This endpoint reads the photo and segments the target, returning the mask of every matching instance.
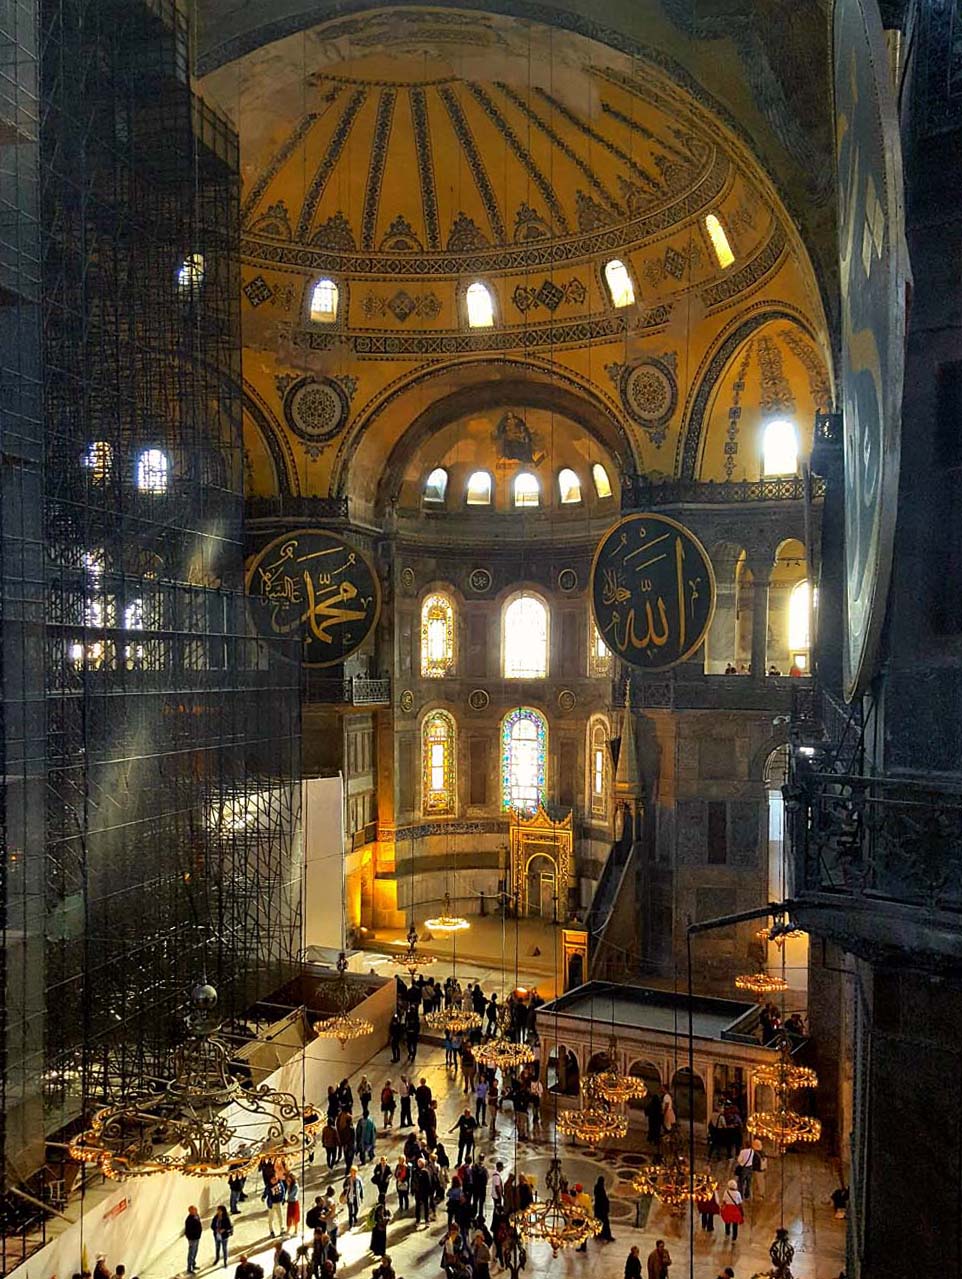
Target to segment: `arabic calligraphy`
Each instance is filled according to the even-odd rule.
[[[605,643],[615,654],[631,664],[653,670],[663,670],[687,659],[702,644],[714,614],[715,584],[711,563],[703,546],[686,527],[665,516],[647,513],[627,517],[607,533],[596,550],[592,571],[591,595],[596,624]]]
[[[287,533],[271,541],[256,555],[248,571],[247,584],[255,619],[263,633],[277,636],[299,634],[302,640],[304,665],[316,667],[338,664],[362,645],[378,619],[380,604],[380,591],[375,570],[364,555],[335,534],[318,528]]]

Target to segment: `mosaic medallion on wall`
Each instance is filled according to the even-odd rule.
[[[578,585],[578,576],[576,571],[571,568],[565,568],[558,574],[558,586],[560,590],[566,593],[570,593],[577,589]]]
[[[564,689],[559,692],[557,700],[559,709],[564,712],[571,712],[575,707],[577,700],[575,693],[569,689]]]
[[[632,420],[648,433],[653,443],[660,445],[665,439],[665,427],[675,412],[678,402],[678,387],[674,369],[675,360],[673,356],[659,358],[650,357],[633,364],[615,364],[606,366],[606,370],[618,388],[624,409]]]
[[[471,709],[479,712],[484,710],[488,707],[490,700],[488,692],[480,688],[474,690],[469,694],[468,703]]]
[[[286,423],[293,433],[308,446],[309,452],[318,453],[321,446],[333,439],[345,425],[349,412],[349,400],[345,389],[333,379],[307,376],[292,381],[284,393],[283,410]]]
[[[401,570],[400,578],[401,584],[404,590],[409,593],[413,592],[415,588],[416,582],[415,574],[412,568],[406,567]]]
[[[246,577],[246,589],[251,601],[251,612],[260,633],[271,637],[298,636],[302,645],[302,659],[304,667],[325,667],[340,663],[361,647],[375,626],[380,613],[381,595],[376,570],[365,554],[333,532],[309,527],[283,534],[266,543],[251,560]]]
[[[400,708],[404,713],[409,713],[413,710],[415,701],[413,691],[406,689],[400,694],[399,703]]]
[[[468,576],[468,585],[471,590],[477,593],[486,593],[491,589],[493,578],[489,569],[481,567],[471,570]]]

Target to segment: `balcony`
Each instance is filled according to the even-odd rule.
[[[304,699],[309,703],[332,705],[347,705],[357,707],[389,705],[391,701],[391,682],[389,678],[378,678],[374,679],[357,677],[341,678],[325,676],[307,669],[305,673]]]
[[[651,510],[670,505],[687,504],[769,503],[802,502],[806,496],[804,479],[799,475],[769,478],[756,481],[728,481],[724,482],[677,480],[654,482],[644,475],[627,474],[622,477],[622,510]],[[824,480],[814,475],[811,480],[811,497],[818,500],[824,496]]]
[[[800,713],[799,708],[806,707],[813,695],[811,677],[767,676],[760,678],[742,675],[709,675],[686,669],[682,675],[676,671],[657,676],[631,676],[631,704],[637,709],[760,711],[784,714]],[[612,684],[611,703],[614,708],[624,707],[626,690],[624,681],[617,681]]]

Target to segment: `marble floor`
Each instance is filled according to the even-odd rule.
[[[717,1219],[715,1235],[702,1234],[696,1217],[693,1251],[690,1246],[689,1219],[671,1217],[658,1202],[639,1201],[629,1182],[647,1147],[643,1139],[633,1133],[601,1152],[559,1141],[569,1179],[592,1187],[600,1172],[606,1176],[612,1207],[613,1243],[590,1241],[587,1254],[564,1251],[554,1260],[546,1244],[529,1246],[526,1279],[541,1275],[622,1279],[625,1259],[632,1244],[638,1244],[643,1261],[659,1237],[664,1239],[673,1258],[672,1279],[714,1279],[728,1265],[739,1279],[749,1279],[772,1266],[767,1253],[777,1225],[784,1221],[797,1252],[792,1268],[795,1279],[836,1279],[844,1265],[844,1222],[836,1221],[828,1198],[836,1183],[832,1165],[813,1150],[770,1160],[761,1192],[746,1205],[746,1221],[735,1244],[727,1240]],[[444,1213],[429,1227],[413,1225],[413,1211],[389,1225],[388,1245],[398,1279],[410,1279],[414,1275],[440,1276],[440,1245],[444,1230]],[[515,1167],[541,1180],[552,1152],[550,1123],[537,1140],[518,1142],[511,1113],[501,1114],[494,1142],[485,1135],[480,1146],[489,1166],[501,1158],[507,1171]],[[243,1251],[262,1265],[270,1279],[272,1246],[263,1205],[250,1198],[236,1218],[228,1275]],[[420,1051],[416,1068],[428,1081],[441,1107],[441,1137],[456,1119],[464,1099],[452,1072],[445,1070],[442,1049],[425,1044]],[[349,1232],[341,1222],[339,1279],[367,1279],[376,1263],[369,1250],[370,1230],[359,1227]],[[152,1264],[141,1270],[140,1279],[169,1279],[183,1273],[186,1258],[183,1240],[161,1249]],[[302,1194],[302,1212],[331,1181],[339,1192],[343,1164],[334,1179],[318,1164],[308,1166]],[[400,1075],[386,1048],[372,1058],[365,1069],[375,1088],[375,1105],[383,1079]],[[392,1165],[404,1141],[398,1130],[385,1135],[379,1131],[377,1153],[385,1153]],[[203,1277],[225,1272],[212,1266],[213,1241],[206,1229],[198,1257]],[[301,1238],[291,1238],[286,1245],[292,1256]],[[387,1204],[396,1211],[397,1201],[392,1187]],[[457,1144],[445,1141],[453,1162]],[[376,1200],[372,1188],[365,1202],[369,1208]],[[259,1179],[254,1175],[247,1184],[256,1191]],[[715,1175],[724,1176],[728,1168],[718,1164]]]

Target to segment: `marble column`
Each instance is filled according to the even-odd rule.
[[[764,679],[767,669],[768,643],[769,599],[770,582],[772,567],[770,563],[750,563],[753,582],[752,605],[752,656],[751,660],[752,674],[755,679]]]

